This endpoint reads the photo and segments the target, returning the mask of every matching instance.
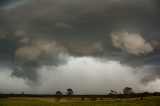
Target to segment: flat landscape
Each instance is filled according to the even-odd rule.
[[[85,98],[83,102],[81,99],[82,98],[75,97],[73,99],[72,97],[70,102],[69,103],[68,98],[63,98],[58,102],[54,99],[56,98],[46,97],[16,97],[12,97],[0,99],[0,106],[160,106],[160,97],[158,96],[154,96],[156,97],[146,97],[142,100],[139,98],[121,99],[115,98],[105,98],[102,100],[99,98],[98,97],[96,101],[91,101],[87,98]]]

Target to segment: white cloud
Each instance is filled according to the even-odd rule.
[[[19,78],[13,77],[11,77],[12,72],[11,69],[5,68],[1,68],[0,71],[1,69],[0,74],[0,92],[3,93],[19,93],[23,92],[27,93],[27,92],[31,91],[30,87],[26,84],[24,80]]]
[[[39,82],[36,86],[34,85],[29,87],[24,79],[17,78],[15,77],[11,77],[11,73],[12,71],[8,69],[2,69],[1,67],[0,75],[0,91],[7,92],[12,92],[21,93],[19,92],[23,91],[26,93],[40,93],[53,94],[58,90],[62,91],[65,94],[67,88],[71,88],[73,89],[75,94],[105,94],[109,93],[110,90],[114,90],[118,92],[118,93],[122,93],[123,88],[127,86],[132,87],[135,92],[139,92],[150,91],[148,92],[160,91],[159,87],[160,83],[159,79],[156,79],[146,84],[145,85],[140,82],[141,78],[147,74],[143,74],[144,71],[145,73],[146,67],[136,68],[138,69],[132,68],[134,67],[125,66],[121,64],[117,61],[101,61],[101,59],[92,57],[69,57],[68,59],[68,63],[60,66],[44,66],[38,71],[40,76],[39,77]]]
[[[154,49],[151,44],[144,39],[140,34],[136,33],[130,33],[123,31],[124,32],[114,33],[111,34],[112,40],[114,47],[115,47],[122,50],[122,51],[132,54],[136,55],[145,54],[152,52],[153,52]]]
[[[157,84],[159,84],[159,82],[152,84],[154,89],[149,89],[150,85],[143,85],[140,81],[135,72],[136,69],[132,68],[133,67],[125,66],[121,65],[118,61],[103,61],[103,62],[96,58],[88,57],[80,57],[76,58],[71,56],[67,64],[60,66],[56,67],[52,66],[44,66],[40,71],[41,75],[41,79],[42,85],[39,86],[37,92],[48,92],[53,93],[57,91],[57,90],[61,90],[64,94],[67,88],[73,88],[76,94],[106,94],[112,89],[122,93],[123,88],[127,86],[132,87],[135,92],[148,91],[156,90]]]

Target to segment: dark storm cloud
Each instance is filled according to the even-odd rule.
[[[38,69],[36,68],[41,66],[37,63],[32,63],[34,62],[26,64],[20,66],[16,66],[13,71],[12,76],[14,76],[26,79],[29,80],[27,79],[31,80],[36,81],[38,77],[38,74],[36,70]]]
[[[0,3],[0,10],[7,9],[11,9],[16,7],[20,5],[25,1],[27,0],[1,0]]]
[[[154,58],[155,54],[155,50],[160,52],[159,45],[160,40],[159,33],[160,35],[159,29],[160,25],[159,22],[160,14],[159,3],[155,0],[91,0],[45,0],[28,0],[28,2],[23,3],[20,5],[14,5],[12,9],[8,8],[3,8],[3,10],[0,10],[0,41],[0,49],[1,65],[9,62],[13,64],[11,66],[18,67],[13,70],[12,75],[23,78],[26,78],[32,80],[36,80],[37,76],[37,69],[44,65],[50,60],[54,61],[60,54],[67,54],[77,56],[97,56],[110,58],[112,60],[116,60],[120,61],[125,64],[133,66],[143,65],[150,64],[158,64],[157,60]],[[0,5],[2,7],[6,7],[11,6],[11,2],[12,1],[8,0],[8,3],[1,2]],[[20,1],[15,1],[12,4],[18,3]],[[51,66],[53,62],[49,62]],[[155,74],[153,70],[153,75]]]

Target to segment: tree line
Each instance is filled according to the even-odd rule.
[[[69,88],[67,89],[65,94],[64,95],[61,91],[57,91],[53,94],[48,95],[46,94],[26,94],[23,92],[20,93],[22,94],[13,94],[15,93],[8,94],[4,94],[0,93],[0,98],[16,97],[48,97],[55,98],[56,101],[60,101],[63,98],[68,98],[68,101],[71,101],[71,98],[78,97],[76,98],[81,98],[82,102],[83,101],[87,98],[89,98],[89,100],[94,101],[98,100],[97,99],[97,98],[103,101],[105,97],[106,98],[123,98],[121,99],[126,98],[135,98],[139,97],[141,101],[142,100],[143,100],[144,97],[151,96],[160,96],[160,92],[148,93],[150,92],[135,93],[131,87],[126,87],[123,89],[123,93],[122,94],[117,92],[114,90],[109,90],[111,91],[107,94],[101,95],[75,95],[73,89]]]
[[[150,92],[136,93],[135,93],[131,87],[125,87],[123,90],[123,94],[117,92],[113,90],[110,90],[110,93],[106,95],[74,95],[73,90],[71,88],[67,89],[66,95],[65,98],[67,95],[69,102],[71,99],[71,97],[81,97],[81,100],[84,101],[86,97],[87,98],[88,98],[92,101],[96,101],[98,97],[99,98],[103,101],[105,97],[106,98],[135,98],[140,97],[140,100],[142,100],[145,98],[143,97],[152,96],[160,96],[160,92],[148,93]],[[64,96],[61,91],[57,91],[55,94],[55,99],[56,101],[60,101],[63,96],[64,98]]]

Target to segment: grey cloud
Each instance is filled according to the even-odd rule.
[[[24,3],[26,0],[1,0],[0,3],[0,10],[3,9],[11,9],[16,7]]]
[[[143,77],[140,81],[141,82],[145,85],[146,85],[150,82],[157,80],[156,79],[154,75],[147,75]]]
[[[49,64],[53,65],[62,64],[64,63],[60,61],[63,60],[59,58],[59,54],[64,52],[66,50],[61,46],[59,45],[54,41],[38,40],[34,41],[33,39],[32,43],[27,44],[24,46],[17,48],[17,50],[15,52],[15,61],[18,66],[16,66],[12,74],[14,76],[26,79],[30,81],[32,81],[36,82],[38,79],[38,69],[42,66],[48,64],[49,66]],[[64,59],[63,59],[64,61],[66,60]],[[54,60],[56,61],[53,61]]]
[[[58,23],[57,22],[56,27],[61,28],[72,29],[72,27],[64,23],[60,23],[62,22]]]
[[[18,41],[21,43],[29,43],[30,42],[30,38],[26,37],[23,38]]]
[[[159,47],[160,38],[159,25],[159,5],[156,0],[91,0],[44,0],[25,0],[28,1],[11,9],[6,9],[0,10],[0,59],[1,66],[5,64],[9,67],[14,68],[12,75],[17,77],[22,78],[33,81],[39,78],[38,70],[45,65],[58,67],[59,65],[66,64],[68,60],[67,56],[72,55],[77,56],[102,57],[106,59],[119,61],[123,64],[136,67],[139,67],[140,65],[157,64],[159,65],[158,60],[154,58],[160,50]],[[119,34],[114,33],[113,42],[109,35],[113,32],[120,32]],[[123,35],[120,31],[127,30],[127,32]],[[60,56],[61,54],[66,55],[61,57]],[[118,42],[114,40],[118,38]],[[155,74],[154,70],[151,74]],[[132,38],[129,42],[127,41]],[[134,42],[139,42],[138,44]],[[130,44],[130,47],[127,46]]]
[[[105,52],[105,48],[103,44],[99,42],[95,42],[90,44],[91,43],[87,44],[77,44],[73,42],[69,42],[71,43],[67,43],[66,46],[67,49],[69,53],[71,53],[73,55],[90,55],[103,54]]]
[[[24,65],[15,66],[15,67],[11,75],[14,77],[16,77],[24,79],[27,84],[32,85],[38,81],[39,76],[37,71],[40,66],[39,67],[40,64],[35,63],[31,62],[33,63],[22,64]]]
[[[60,55],[53,57],[47,58],[49,59],[36,60],[28,62],[26,61],[23,63],[18,63],[13,66],[12,67],[13,71],[11,75],[11,76],[16,77],[23,79],[24,79],[25,83],[26,83],[32,87],[35,87],[33,86],[41,84],[41,82],[39,82],[39,80],[41,76],[39,72],[40,69],[44,66],[54,66],[56,67],[60,65],[66,64],[68,61],[67,55],[61,54]],[[50,71],[54,71],[56,70],[52,70]]]
[[[144,65],[138,68],[137,67],[135,73],[137,73],[137,77],[138,77],[140,82],[144,85],[146,86],[150,83],[155,82],[160,78],[159,75],[160,75],[159,72],[159,66],[155,65],[151,64],[153,65],[150,64],[148,65]]]

